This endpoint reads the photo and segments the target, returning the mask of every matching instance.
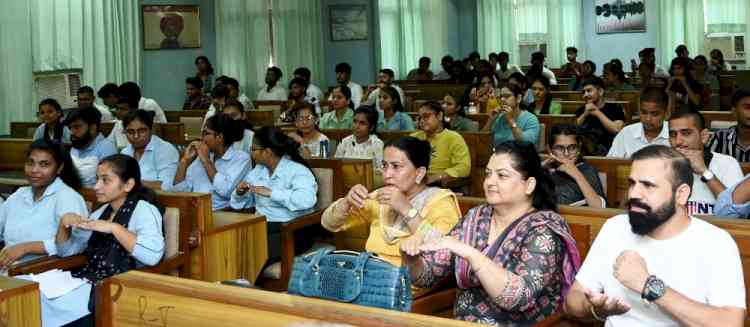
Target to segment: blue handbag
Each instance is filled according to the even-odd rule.
[[[407,267],[397,267],[369,252],[333,251],[329,248],[324,248],[295,258],[288,287],[288,293],[299,295],[387,309],[403,311],[410,311],[412,300],[410,277]]]

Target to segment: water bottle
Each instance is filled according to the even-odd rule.
[[[478,110],[475,103],[474,102],[470,102],[469,104],[469,108],[468,113],[471,114],[477,114]]]
[[[319,157],[322,158],[327,158],[328,156],[328,154],[329,140],[321,140],[319,146]]]

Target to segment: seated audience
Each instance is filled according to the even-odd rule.
[[[300,78],[304,79],[307,83],[306,96],[317,101],[323,101],[324,97],[323,93],[319,87],[312,83],[311,76],[311,71],[306,67],[300,67],[295,70],[293,74],[295,78]]]
[[[70,322],[74,326],[93,326],[93,311],[96,301],[90,301],[92,296],[99,296],[94,287],[108,277],[147,266],[155,266],[160,262],[165,251],[162,216],[163,210],[159,204],[155,192],[142,185],[138,164],[132,157],[118,154],[104,158],[97,168],[96,201],[105,204],[92,213],[88,218],[74,213],[65,215],[60,223],[56,239],[59,256],[69,256],[81,253],[87,256],[87,263],[82,267],[71,272],[73,277],[83,279],[86,283],[59,297],[50,300],[41,292],[43,326],[59,326]]]
[[[426,228],[401,244],[403,256],[411,274],[413,286],[432,288],[447,277],[455,280],[458,287],[454,308],[455,318],[462,320],[501,326],[531,326],[556,313],[564,302],[564,298],[574,279],[581,260],[571,232],[565,220],[558,214],[553,195],[554,186],[544,171],[534,146],[528,142],[508,141],[497,146],[486,167],[487,175],[483,184],[487,203],[471,209],[444,238]]]
[[[530,79],[537,77],[544,77],[549,80],[551,85],[556,85],[558,84],[554,73],[544,65],[545,57],[544,53],[540,52],[534,52],[531,57],[531,67],[526,74]]]
[[[745,290],[741,260],[736,243],[728,232],[705,221],[690,216],[687,207],[693,181],[693,174],[689,161],[677,151],[666,146],[656,145],[643,148],[634,154],[629,177],[630,187],[628,192],[627,213],[607,219],[596,237],[565,301],[565,312],[570,316],[587,321],[599,320],[609,326],[742,326],[745,319]]]
[[[593,61],[587,60],[582,63],[582,70],[580,74],[574,76],[574,78],[569,84],[569,90],[574,91],[582,91],[584,86],[584,81],[597,77],[595,76],[596,70],[596,65]]]
[[[305,158],[319,157],[320,158],[329,158],[332,150],[332,145],[326,135],[320,132],[318,125],[319,119],[318,115],[310,104],[303,104],[292,109],[296,130],[288,135],[299,144],[300,153]]]
[[[252,154],[253,160],[256,164],[252,170],[244,176],[232,195],[230,202],[232,209],[255,208],[257,213],[265,216],[270,223],[283,223],[312,212],[316,204],[318,187],[315,177],[305,161],[299,154],[298,144],[293,140],[289,138],[278,128],[265,126],[259,129],[252,146]],[[269,251],[280,253],[279,249]],[[275,244],[277,248],[281,245]]]
[[[231,147],[235,150],[244,151],[251,155],[251,147],[254,134],[252,127],[246,120],[245,111],[243,104],[237,100],[231,99],[224,105],[223,113],[229,115],[233,120],[238,121],[244,130],[242,139],[233,143]]]
[[[691,72],[692,67],[687,58],[673,58],[670,70],[671,78],[668,80],[666,89],[670,97],[670,100],[673,104],[672,109],[676,110],[684,106],[693,110],[700,110],[702,107],[702,101],[701,96],[703,93],[703,85],[694,79]]]
[[[283,75],[281,69],[274,66],[270,67],[266,70],[265,81],[266,86],[262,88],[258,93],[257,98],[258,101],[285,101],[288,99],[287,90],[279,84],[279,82]]]
[[[507,82],[508,85],[515,85],[519,86],[524,93],[522,104],[526,108],[527,108],[534,104],[535,100],[533,91],[530,89],[530,85],[529,81],[526,76],[521,73],[515,73],[510,76]]]
[[[615,137],[625,124],[625,118],[624,111],[619,105],[605,102],[605,93],[603,81],[598,76],[583,82],[583,98],[587,104],[577,109],[576,114],[577,118],[576,123],[583,133],[583,154],[587,155],[602,156],[606,155],[610,148]]]
[[[117,150],[113,144],[100,133],[101,121],[101,115],[99,111],[93,108],[87,108],[71,112],[67,118],[65,123],[71,131],[71,143],[72,147],[70,154],[74,165],[78,172],[81,179],[81,184],[85,187],[93,187],[96,182],[96,172],[99,162],[106,157],[117,153]]]
[[[337,85],[332,91],[330,104],[331,108],[329,112],[324,113],[320,121],[320,129],[352,129],[353,109],[353,104],[351,100],[351,91],[346,85]]]
[[[732,66],[727,62],[725,61],[724,56],[722,51],[718,49],[713,49],[710,53],[710,69],[713,73],[717,75],[728,72],[733,70]]]
[[[350,89],[352,94],[351,99],[355,108],[358,108],[360,104],[363,100],[363,91],[362,86],[352,81],[351,80],[351,76],[352,66],[345,62],[343,62],[336,65],[335,70],[337,83],[340,85],[345,85]],[[329,96],[329,101],[331,100]]]
[[[733,157],[743,163],[750,162],[750,90],[744,89],[739,89],[733,95],[731,101],[732,109],[735,115],[737,123],[735,126],[715,131],[707,145],[712,151],[725,154]]]
[[[43,139],[39,139],[32,142],[26,155],[24,174],[29,185],[18,188],[0,207],[0,239],[4,244],[0,256],[0,269],[6,269],[17,261],[23,261],[43,255],[58,255],[55,239],[60,221],[65,214],[74,213],[83,216],[89,216],[85,201],[77,191],[81,188],[81,182],[67,151],[62,145]]]
[[[197,72],[195,77],[199,78],[203,82],[202,93],[209,97],[213,89],[214,68],[209,60],[206,56],[197,56],[194,62],[196,67]]]
[[[122,121],[131,113],[137,110],[137,103],[129,98],[123,97],[118,97],[115,115],[116,118],[111,131],[107,138],[117,149],[122,149],[128,146],[128,138]]]
[[[171,191],[182,192],[190,192],[211,193],[213,211],[224,209],[229,206],[230,197],[236,185],[251,166],[249,155],[245,152],[233,149],[232,144],[242,139],[244,129],[241,123],[232,119],[229,115],[221,113],[208,119],[203,128],[201,141],[194,141],[187,146],[182,155],[176,172]]]
[[[642,62],[638,67],[638,72],[640,84],[641,89],[645,89],[649,87],[655,87],[653,86],[663,87],[665,84],[664,80],[661,79],[654,76],[654,66],[644,62]]]
[[[746,219],[750,218],[750,175],[747,175],[739,182],[722,191],[717,198],[714,208],[714,215],[723,218],[735,218]]]
[[[503,81],[508,80],[512,74],[517,73],[523,74],[522,70],[518,66],[514,64],[509,63],[509,54],[506,52],[500,52],[498,55],[498,69],[494,72],[498,78]]]
[[[607,92],[613,92],[634,91],[635,89],[631,84],[627,83],[626,76],[620,65],[615,65],[611,64],[605,64],[604,67],[603,80],[605,84]]]
[[[719,94],[719,82],[717,76],[709,71],[708,60],[704,55],[697,55],[692,62],[692,77],[702,85],[704,90],[701,96],[704,105],[710,103],[710,99],[711,93]]]
[[[228,98],[238,101],[243,104],[243,108],[246,110],[250,110],[254,109],[254,104],[250,99],[245,93],[241,93],[240,90],[239,81],[234,78],[228,77],[222,82],[227,86],[228,92]]]
[[[409,71],[407,75],[407,80],[413,80],[411,81],[422,80],[432,80],[434,76],[433,72],[429,68],[432,60],[428,57],[421,57],[418,62],[418,68],[415,68]]]
[[[38,106],[38,117],[42,122],[36,130],[33,136],[33,140],[43,139],[64,144],[70,144],[70,131],[67,126],[64,125],[64,114],[60,105],[55,99],[48,98],[41,101]]]
[[[204,110],[208,109],[211,104],[211,98],[202,93],[203,86],[203,82],[197,77],[189,77],[185,79],[186,87],[186,98],[182,110]]]
[[[138,105],[137,109],[142,109],[155,112],[155,116],[154,121],[157,123],[166,123],[167,121],[166,116],[161,108],[155,100],[148,98],[142,96],[140,87],[136,83],[132,82],[126,82],[119,86],[120,97],[125,97],[137,101]]]
[[[471,171],[471,160],[469,150],[464,139],[461,135],[454,131],[444,128],[444,114],[442,106],[438,103],[434,101],[428,101],[419,108],[419,126],[420,130],[410,135],[421,140],[429,141],[432,152],[429,168],[427,172],[427,179],[426,183],[429,185],[444,185],[451,180],[468,177]]]
[[[562,108],[559,102],[552,100],[550,85],[550,82],[544,77],[538,77],[531,82],[531,89],[534,95],[534,102],[531,104],[530,111],[537,115],[541,114],[546,115],[550,114],[554,115],[558,115],[562,113]]]
[[[475,104],[479,109],[480,112],[484,113],[488,113],[494,110],[500,106],[500,102],[495,93],[496,84],[494,78],[491,73],[484,73],[478,78],[478,82],[472,87],[468,96],[469,100]]]
[[[221,77],[217,79],[217,82],[213,89],[211,93],[212,103],[209,107],[207,112],[203,120],[203,125],[211,117],[219,113],[223,112],[224,107],[226,103],[229,99],[229,89],[224,83],[220,83]]]
[[[98,90],[97,95],[102,101],[103,105],[107,107],[110,112],[115,112],[119,96],[119,88],[117,84],[111,83],[107,83]]]
[[[113,120],[113,116],[108,107],[102,106],[95,103],[96,97],[93,88],[87,86],[83,86],[78,89],[77,94],[77,101],[78,109],[83,109],[87,108],[92,107],[96,109],[101,113],[102,117],[102,122],[110,122]]]
[[[395,89],[398,93],[401,103],[405,103],[405,99],[403,90],[397,85],[393,83],[394,77],[394,72],[390,69],[385,69],[381,69],[378,74],[378,80],[376,85],[372,84],[368,86],[363,98],[363,99],[367,99],[362,104],[369,105],[375,105],[378,111],[382,111],[380,103],[380,99],[379,95],[381,90],[387,87],[391,87]]]
[[[616,136],[606,156],[608,157],[629,158],[634,153],[644,147],[656,144],[665,145],[669,145],[669,123],[666,121],[668,102],[665,92],[660,88],[652,87],[641,92],[640,99],[640,122],[631,124],[623,128]]]
[[[556,203],[563,205],[570,205],[577,206],[584,205],[595,208],[603,208],[606,204],[604,190],[597,169],[586,162],[581,153],[581,138],[577,127],[571,124],[560,124],[552,126],[550,133],[550,142],[548,146],[549,158],[543,162],[543,167],[548,170],[555,186]]]
[[[583,73],[583,64],[577,61],[578,49],[573,46],[566,48],[566,56],[567,62],[561,66],[561,74],[564,76],[581,76]]]
[[[180,156],[175,146],[156,135],[153,135],[153,113],[140,109],[131,113],[125,117],[122,123],[125,129],[128,141],[128,146],[121,151],[121,153],[135,158],[138,163],[141,174],[142,183],[152,189],[170,189],[176,172],[178,163]]]
[[[378,124],[378,130],[383,131],[411,131],[415,130],[414,123],[410,115],[404,112],[404,106],[396,89],[392,87],[385,87],[380,92],[379,97],[381,106],[380,117]]]
[[[448,124],[447,128],[459,132],[461,131],[474,132],[478,131],[478,123],[466,117],[464,107],[460,105],[452,94],[446,94],[443,99],[442,107],[445,115],[445,120]]]
[[[320,102],[313,98],[309,98],[306,94],[307,84],[308,83],[305,79],[299,78],[293,78],[289,83],[289,98],[287,104],[287,108],[289,108],[286,116],[290,115],[293,108],[304,103],[308,103],[314,105],[316,113],[319,115],[321,114]]]
[[[431,152],[429,143],[412,137],[405,137],[388,142],[385,147],[383,165],[383,176],[385,187],[372,191],[360,184],[351,188],[345,198],[338,199],[325,210],[321,219],[321,225],[326,229],[333,232],[340,232],[362,225],[367,226],[369,234],[365,247],[367,251],[375,253],[381,258],[397,266],[401,266],[400,244],[410,238],[422,236],[421,232],[428,229],[440,235],[447,233],[457,222],[461,214],[457,199],[451,191],[426,185]]]
[[[538,145],[540,130],[540,125],[536,116],[528,111],[523,109],[522,103],[523,91],[519,86],[509,83],[500,90],[499,98],[501,105],[493,111],[489,113],[489,118],[482,131],[491,131],[493,135],[493,145],[498,145],[503,142],[513,140],[525,141]]]
[[[441,62],[441,66],[442,70],[432,79],[437,80],[447,80],[451,79],[450,73],[451,69],[451,65],[453,64],[454,59],[451,55],[447,55],[442,57]]]
[[[690,59],[689,51],[686,45],[682,44],[681,44],[676,47],[675,52],[676,56],[679,57],[683,58]]]
[[[343,138],[336,148],[335,158],[372,159],[375,171],[379,172],[382,165],[384,143],[379,138],[376,133],[379,115],[376,109],[372,106],[361,106],[353,113],[353,134]]]
[[[656,64],[655,48],[643,48],[639,53],[640,63],[646,63],[647,67],[651,67],[653,69],[651,73],[656,78],[669,79],[670,75],[667,70],[660,66]],[[633,71],[636,71],[638,67],[635,63],[635,59],[631,61]]]
[[[714,152],[704,146],[709,137],[709,132],[705,125],[703,115],[696,111],[685,110],[673,113],[669,119],[669,140],[672,147],[688,159],[693,173],[693,183],[691,187],[692,191],[688,200],[687,207],[689,214],[699,214],[712,215],[714,211],[714,204],[718,195],[728,186],[734,185],[742,179],[743,175],[739,163],[733,157],[723,154]]]

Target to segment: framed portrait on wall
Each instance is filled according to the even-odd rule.
[[[646,0],[595,0],[596,30],[597,34],[619,33],[646,32]]]
[[[364,40],[368,40],[368,13],[366,5],[329,5],[330,32],[332,41],[341,41]]]
[[[195,5],[143,5],[142,10],[143,32],[143,45],[145,50],[179,49],[189,48],[201,48],[200,27],[200,17],[199,6]]]

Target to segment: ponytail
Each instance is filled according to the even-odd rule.
[[[310,168],[309,164],[301,157],[299,150],[300,145],[291,138],[284,134],[282,130],[278,128],[269,126],[263,126],[254,134],[254,142],[256,143],[261,147],[270,149],[276,156],[280,157],[289,156],[290,159],[308,168]]]

